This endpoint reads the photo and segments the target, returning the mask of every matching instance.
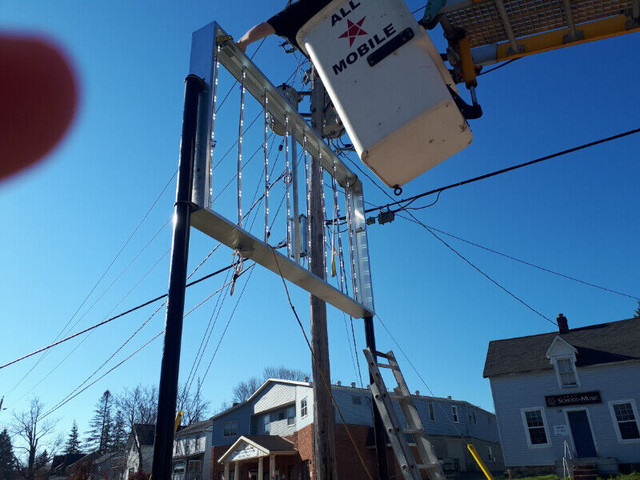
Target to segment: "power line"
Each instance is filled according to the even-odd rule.
[[[570,280],[595,288],[612,293],[637,300],[640,300],[640,297],[615,290],[596,284],[589,282],[549,269],[501,252],[465,239],[439,229],[429,226],[427,227],[442,234],[489,252],[502,256],[506,258],[523,264],[561,277]]]
[[[83,330],[46,346],[28,354],[0,366],[0,370],[26,359],[32,356],[50,349],[97,328],[140,309],[165,298],[169,295],[167,294],[163,294],[128,310]],[[237,262],[234,263],[194,281],[187,284],[187,288],[219,274],[236,266]]]
[[[74,313],[54,339],[54,342],[76,325],[80,320],[76,321],[76,323],[67,330],[69,326],[106,275],[139,229],[165,192],[177,174],[177,169],[170,178],[136,226],[123,245],[91,289]],[[38,360],[10,390],[9,394],[14,392],[16,389],[46,356],[42,356]],[[94,303],[85,313],[82,318],[96,304]]]
[[[584,144],[564,150],[526,162],[462,181],[422,193],[409,198],[392,202],[382,206],[366,209],[364,213],[386,209],[392,206],[400,205],[406,202],[412,202],[420,198],[445,191],[453,188],[465,185],[496,176],[505,173],[538,163],[582,150],[632,135],[640,132],[640,128],[636,128],[631,130]],[[342,216],[340,220],[345,219]],[[370,180],[370,176],[366,175]],[[362,170],[358,167],[361,172]]]

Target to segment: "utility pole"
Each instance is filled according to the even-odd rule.
[[[326,302],[312,295],[310,299],[311,340],[313,353],[312,371],[313,375],[314,416],[313,434],[314,444],[314,468],[317,480],[337,480],[337,469],[335,449],[335,416],[330,393],[331,383],[327,328],[326,313]],[[310,247],[311,273],[325,280],[323,185],[323,170],[319,160],[311,158],[310,191]],[[325,101],[325,89],[314,68],[313,74],[311,100],[312,126],[322,139]]]
[[[174,220],[168,298],[165,328],[164,345],[161,368],[152,470],[152,479],[157,480],[167,480],[171,479],[174,429],[175,423],[182,330],[183,323],[191,216],[191,204],[198,115],[198,105],[201,92],[206,86],[202,79],[193,74],[186,77],[185,97],[176,199],[174,210]]]

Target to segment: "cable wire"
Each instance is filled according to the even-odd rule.
[[[163,294],[117,315],[60,340],[52,343],[48,345],[7,363],[0,365],[0,370],[31,357],[37,354],[45,351],[104,325],[158,301],[166,298],[169,294]],[[237,262],[189,283],[186,286],[187,288],[219,274],[236,266]]]

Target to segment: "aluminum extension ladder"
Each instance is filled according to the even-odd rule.
[[[374,400],[383,422],[394,453],[398,461],[404,480],[422,480],[421,471],[426,471],[430,480],[447,480],[434,452],[431,444],[428,440],[418,413],[398,364],[392,351],[386,353],[374,352],[377,356],[386,359],[389,363],[378,363],[371,349],[367,348],[364,351],[374,383],[370,385]],[[378,368],[390,368],[398,384],[393,393],[388,392]],[[393,399],[398,402],[407,422],[407,428],[402,428],[393,406]],[[417,462],[410,447],[405,434],[409,434],[412,436],[420,458],[420,463]]]

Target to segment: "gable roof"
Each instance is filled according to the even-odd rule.
[[[196,433],[204,432],[207,428],[212,426],[212,419],[205,420],[193,423],[187,426],[180,426],[178,430],[175,435],[175,437],[188,435]]]
[[[294,454],[297,450],[292,442],[282,437],[274,435],[245,435],[238,438],[218,460],[219,463],[225,463],[242,444],[247,444],[258,449],[257,456],[267,456],[273,454]]]
[[[141,445],[154,445],[155,429],[155,424],[135,424],[134,426],[135,432]]]
[[[211,421],[217,419],[243,406],[248,404],[259,395],[262,391],[266,389],[269,384],[278,383],[291,385],[296,386],[302,386],[311,387],[311,382],[305,382],[281,379],[268,378],[248,399],[243,402],[237,404],[232,407],[221,412],[211,417]]]
[[[581,367],[627,361],[640,360],[640,319],[628,319],[619,321],[599,324],[570,330],[565,333],[556,332],[508,339],[491,341],[489,345],[483,374],[484,378],[548,370],[552,371],[553,367],[545,354],[556,337],[559,337],[577,350],[576,359],[576,366]]]

